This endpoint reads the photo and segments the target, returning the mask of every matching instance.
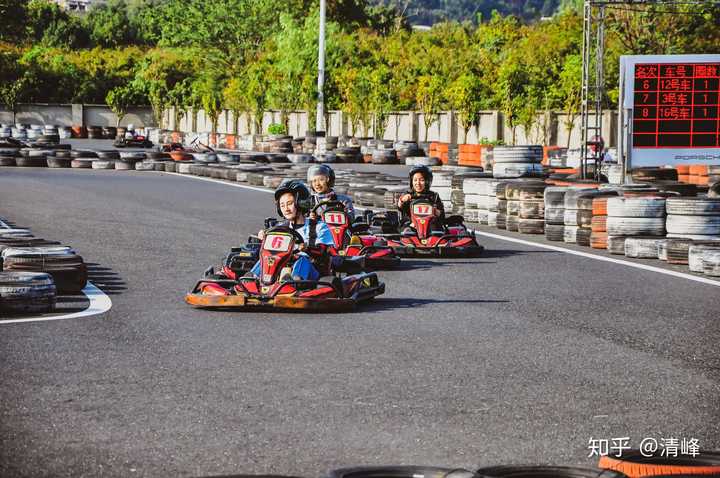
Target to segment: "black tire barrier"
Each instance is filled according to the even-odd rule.
[[[0,276],[0,311],[10,314],[27,314],[52,312],[55,308],[57,290],[52,277],[46,273],[7,271],[1,271]]]
[[[70,168],[71,166],[72,159],[68,158],[51,157],[47,157],[47,166],[50,168]]]
[[[84,150],[71,150],[70,154],[73,159],[80,158],[98,158],[98,153],[94,151]]]
[[[75,254],[55,255],[49,255],[29,253],[4,257],[3,262],[3,270],[10,271],[35,272],[42,272],[52,275],[58,293],[65,294],[75,294],[80,293],[87,283],[88,275],[87,268],[81,256]]]
[[[16,159],[15,157],[5,156],[0,156],[0,166],[11,167],[15,167],[16,165]]]
[[[591,239],[591,234],[592,232],[590,228],[583,227],[579,227],[576,232],[576,243],[581,246],[590,247]]]
[[[359,467],[345,468],[333,470],[328,473],[328,478],[472,478],[476,475],[472,472],[464,469],[438,468],[434,467],[412,466],[374,466],[372,467]]]
[[[547,240],[556,242],[560,242],[564,241],[564,231],[565,227],[564,224],[547,224],[546,222],[545,229],[545,236]]]
[[[101,151],[96,151],[96,156],[101,159],[110,160],[116,160],[121,158],[119,151],[115,150],[105,150]]]
[[[609,234],[607,242],[608,246],[608,250],[610,254],[617,255],[625,255],[625,250],[624,245],[627,237],[623,236],[610,236]]]
[[[625,474],[616,471],[606,470],[600,470],[592,468],[552,466],[511,466],[499,466],[482,468],[476,471],[476,478],[628,478]]]
[[[40,156],[20,156],[15,158],[16,166],[21,167],[47,167],[46,155]]]

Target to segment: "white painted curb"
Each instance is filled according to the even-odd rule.
[[[49,317],[42,317],[22,318],[6,320],[0,320],[0,324],[13,324],[18,323],[41,322],[83,318],[93,316],[107,312],[112,307],[112,303],[109,297],[89,281],[82,292],[86,295],[90,302],[89,307],[82,311],[74,313]]]

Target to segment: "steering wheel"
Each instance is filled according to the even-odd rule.
[[[270,228],[265,230],[265,238],[269,234],[275,232],[290,233],[293,237],[295,244],[304,244],[305,242],[304,237],[294,229],[290,227],[283,225],[277,225],[279,226],[274,226]]]
[[[325,211],[333,209],[331,210],[345,211],[345,206],[342,202],[335,200],[327,201],[321,202],[316,205],[311,209],[311,213],[318,214],[318,209],[324,206]]]

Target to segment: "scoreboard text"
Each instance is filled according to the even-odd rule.
[[[647,63],[634,65],[634,103],[632,144],[634,148],[720,148],[720,63]]]

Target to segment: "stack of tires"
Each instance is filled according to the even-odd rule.
[[[372,164],[399,164],[397,154],[395,150],[392,146],[392,143],[389,147],[386,142],[380,142],[377,146],[372,152]]]
[[[545,230],[545,236],[547,240],[559,242],[564,240],[564,201],[565,195],[569,189],[565,187],[547,187],[544,192],[544,208]]]
[[[495,185],[495,190],[497,202],[497,214],[495,217],[495,227],[498,229],[507,230],[508,202],[506,196],[506,188],[509,183],[506,181],[498,181]],[[490,216],[489,218],[489,226],[490,224]]]
[[[358,163],[362,162],[362,155],[360,152],[360,146],[347,146],[336,149],[335,153],[339,162],[344,163]]]
[[[720,240],[714,244],[710,243],[704,244],[690,244],[688,252],[688,262],[690,271],[698,273],[705,273],[712,276],[720,276]]]
[[[496,226],[497,206],[497,198],[495,190],[498,181],[482,178],[464,178],[463,183],[465,218],[469,221],[489,225],[490,214],[494,217],[492,225]],[[493,210],[491,214],[491,205]]]
[[[652,240],[664,237],[665,233],[665,198],[649,196],[649,197],[639,196],[635,197],[612,197],[607,200],[607,219],[608,249],[611,254],[625,254],[625,242],[628,237],[640,237]]]
[[[90,139],[103,139],[102,128],[99,126],[91,126],[87,128],[87,138]]]
[[[78,255],[70,247],[60,246],[44,246],[40,247],[16,248],[7,248],[2,251],[3,271],[30,272],[43,272],[51,275],[59,293],[68,294],[77,294],[86,286],[88,274],[86,265],[82,257]]]
[[[28,314],[52,312],[55,308],[57,291],[52,278],[49,274],[45,273],[28,272],[0,271],[0,311],[4,314]]]
[[[416,158],[425,156],[424,151],[418,146],[417,142],[413,141],[399,141],[394,144],[394,147],[399,164],[407,164],[406,160],[409,158]]]
[[[590,242],[592,211],[592,195],[597,191],[593,189],[569,189],[564,196],[564,213],[563,217],[564,227],[563,242],[590,246]]]
[[[453,210],[452,197],[452,189],[453,171],[444,170],[435,172],[433,174],[432,190],[438,194],[443,203],[446,212],[449,213]]]
[[[608,196],[599,196],[592,199],[592,215],[591,224],[590,247],[596,249],[607,250],[608,246],[607,219],[607,206]]]
[[[532,182],[518,181],[509,184],[506,190],[506,196],[508,200],[508,230],[516,230],[521,233],[528,234],[543,234],[545,229],[545,213],[544,192],[547,187],[545,183],[533,181]],[[515,221],[518,225],[515,229]]]
[[[494,153],[493,176],[496,178],[509,178],[532,177],[542,176],[543,170],[541,164],[543,157],[543,150],[542,146],[532,145],[534,146],[510,146],[494,147]]]
[[[720,240],[720,199],[696,197],[673,197],[666,199],[667,214],[666,227],[669,238],[683,238],[702,241],[715,240]]]

